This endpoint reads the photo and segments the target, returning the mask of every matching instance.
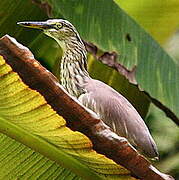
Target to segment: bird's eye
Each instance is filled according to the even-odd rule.
[[[57,25],[56,23],[56,27],[59,29],[61,29],[63,27],[62,23],[58,23]]]

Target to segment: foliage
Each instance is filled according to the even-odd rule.
[[[176,77],[179,77],[179,68],[174,62],[149,35],[145,33],[143,29],[142,29],[114,3],[111,1],[106,0],[98,1],[92,0],[87,3],[83,3],[83,0],[73,1],[60,1],[52,0],[51,3],[54,4],[53,9],[53,16],[58,17],[60,12],[66,19],[68,19],[77,27],[81,34],[84,39],[93,43],[102,50],[110,52],[114,51],[121,56],[117,60],[118,62],[126,67],[130,70],[136,65],[137,66],[136,75],[136,79],[141,88],[147,92],[151,97],[156,99],[161,102],[164,106],[169,107],[171,111],[175,113],[178,118],[179,114],[177,107],[179,107],[178,81]],[[106,9],[102,8],[102,4],[105,5]],[[72,7],[70,9],[68,8],[72,3]],[[171,75],[164,76],[167,73]],[[109,26],[114,28],[108,28]]]
[[[51,179],[63,179],[67,178],[68,180],[73,179],[77,180],[78,179],[82,179],[78,177],[68,169],[61,167],[56,163],[50,160],[39,153],[36,152],[24,145],[2,134],[0,134],[0,140],[1,154],[0,159],[1,157],[1,164],[0,179],[12,180],[17,179],[17,178],[22,180],[31,179],[41,179],[45,180],[50,178]]]
[[[1,74],[0,79],[0,125],[0,132],[1,132],[7,135],[45,155],[45,157],[43,157],[38,154],[36,156],[44,159],[43,161],[47,161],[46,157],[55,161],[64,167],[71,170],[85,179],[100,179],[105,177],[111,179],[122,178],[131,179],[127,170],[116,164],[111,160],[97,153],[92,149],[92,145],[89,139],[84,135],[79,132],[73,131],[66,127],[66,121],[54,111],[41,94],[27,86],[22,80],[17,73],[12,70],[11,66],[5,63],[5,61],[1,55],[0,57],[0,70]],[[23,179],[26,179],[27,169],[19,167],[19,164],[10,164],[11,168],[10,172],[5,171],[1,171],[1,175],[2,179],[10,177],[8,176],[13,169],[21,168],[20,172],[13,173],[14,176],[18,178],[22,174]],[[6,157],[12,159],[8,152],[14,149],[10,147],[4,153],[2,157],[3,160],[1,164],[3,165]],[[11,140],[7,144],[8,148],[11,143],[18,149],[20,145]],[[42,170],[52,174],[53,169],[49,170],[44,167]],[[17,160],[21,161],[21,155],[24,158],[22,154],[16,154]],[[6,143],[7,138],[5,136],[1,136],[3,143]],[[44,165],[42,161],[34,167],[36,169],[40,166]],[[68,178],[73,178],[74,174],[69,171],[70,177]],[[62,167],[58,166],[59,176]],[[49,161],[49,166],[55,165],[54,163]],[[28,149],[23,146],[21,148],[28,151]],[[31,168],[31,164],[27,164],[28,168]],[[31,160],[35,163],[35,160]]]
[[[63,17],[71,21],[77,28],[84,39],[93,43],[102,51],[114,51],[118,53],[117,62],[123,65],[130,70],[137,64],[136,78],[140,88],[145,90],[150,96],[156,99],[178,116],[179,99],[178,92],[178,82],[179,72],[178,67],[174,62],[152,38],[146,34],[144,30],[140,27],[123,11],[112,1],[107,0],[97,1],[91,0],[85,3],[83,0],[71,1],[43,0],[42,2],[38,1],[34,1],[36,5],[29,0],[15,2],[12,0],[0,2],[0,13],[2,17],[0,21],[1,27],[0,34],[1,36],[7,33],[17,38],[21,42],[31,48],[37,59],[50,70],[55,72],[54,68],[59,60],[60,54],[59,48],[55,42],[37,31],[24,29],[17,26],[15,22],[26,20],[44,20],[48,19],[46,12],[52,10],[53,17]],[[127,81],[126,78],[119,74],[116,70],[112,69],[97,61],[89,54],[89,70],[92,76],[92,77],[103,80],[112,86],[128,98],[136,107],[143,117],[145,117],[149,106],[149,98],[135,86]],[[154,115],[150,114],[146,120],[152,131],[159,146],[159,149],[164,162],[167,157],[177,155],[178,137],[171,133],[172,137],[167,140],[167,146],[161,141],[164,139],[166,132],[164,131],[159,134],[158,129],[161,123],[165,126],[171,126],[173,132],[178,133],[178,130],[175,125],[171,125],[169,121],[162,112],[159,117],[154,111]],[[174,169],[178,169],[176,162]],[[159,161],[158,166],[162,169]],[[173,142],[169,144],[169,139]],[[50,162],[52,166],[57,166]],[[167,127],[165,131],[169,132]],[[5,139],[5,135],[1,137]],[[38,7],[43,7],[43,10]],[[10,145],[11,140],[8,140]],[[170,170],[166,171],[170,173]]]
[[[179,10],[178,12],[179,1],[177,0],[169,0],[171,1],[165,0],[157,0],[159,1],[151,0],[134,0],[136,1],[130,0],[124,0],[126,1],[120,0],[116,0],[114,1],[118,4],[134,18],[136,19],[136,21],[144,27],[161,45],[165,44],[168,39],[177,30],[179,23],[178,24],[178,20]]]

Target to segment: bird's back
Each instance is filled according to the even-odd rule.
[[[91,79],[87,79],[87,80],[83,87],[87,92],[79,97],[79,100],[87,107],[97,113],[100,118],[119,135],[127,138],[131,144],[148,156],[148,157],[153,158],[158,157],[157,147],[148,129],[140,115],[128,100],[112,88],[104,83],[100,81]]]

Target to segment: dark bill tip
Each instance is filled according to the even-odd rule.
[[[51,26],[45,22],[17,22],[18,25],[25,27],[33,28],[38,29],[47,29],[51,28]]]

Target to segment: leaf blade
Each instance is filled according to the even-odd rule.
[[[0,179],[6,179],[8,180],[18,178],[22,180],[24,180],[28,178],[31,178],[32,174],[38,173],[37,177],[40,179],[47,179],[49,178],[54,179],[58,177],[56,176],[61,176],[61,179],[64,175],[62,174],[67,171],[72,174],[71,176],[76,176],[76,179],[81,179],[74,174],[69,171],[70,170],[66,170],[55,163],[55,162],[51,161],[47,158],[38,153],[33,151],[29,148],[10,138],[2,134],[0,134],[0,146],[1,151],[0,160],[1,158],[0,165],[1,169],[0,174]],[[7,163],[7,158],[4,157],[8,157],[8,161]],[[47,162],[48,166],[45,166]],[[40,167],[41,171],[38,170]],[[17,149],[21,149],[20,151]]]
[[[6,36],[0,41],[1,49],[1,53],[9,66],[16,72],[17,76],[19,75],[20,83],[25,82],[24,86],[29,86],[31,91],[43,96],[42,100],[48,108],[52,111],[56,110],[60,117],[57,115],[58,118],[62,118],[61,115],[67,119],[68,126],[77,131],[72,131],[59,123],[59,119],[56,120],[58,125],[52,122],[48,122],[49,127],[44,126],[42,125],[39,129],[37,125],[39,119],[33,123],[25,122],[18,122],[19,118],[15,116],[15,119],[11,116],[7,119],[10,124],[17,126],[28,133],[32,133],[33,136],[36,136],[47,143],[48,142],[56,148],[59,148],[70,156],[70,155],[91,170],[91,173],[99,172],[100,177],[107,177],[111,179],[119,178],[132,178],[127,170],[120,166],[114,163],[114,161],[126,167],[138,176],[143,178],[148,177],[155,179],[172,179],[168,176],[159,172],[154,168],[150,168],[152,167],[150,163],[136,152],[124,138],[118,136],[109,129],[101,120],[91,117],[90,113],[77,103],[74,99],[64,92],[63,88],[58,84],[58,80],[49,72],[38,63],[33,57],[30,51],[26,48],[24,48],[14,40],[7,36]],[[101,153],[105,155],[97,154],[92,148],[91,140],[93,143],[93,148],[99,153]],[[46,119],[42,118],[44,122],[49,121],[48,116]],[[64,136],[64,131],[70,134],[68,136]],[[114,160],[113,161],[105,157],[104,155]],[[4,113],[1,113],[2,117],[8,112]],[[45,99],[50,105],[46,104]],[[41,104],[40,100],[37,104]],[[87,174],[85,178],[89,178]],[[3,129],[8,131],[10,129]],[[24,118],[28,120],[28,117]],[[131,165],[135,163],[135,166]],[[44,147],[43,151],[45,151]]]
[[[83,38],[88,41],[93,43],[103,51],[111,52],[113,51],[121,56],[116,60],[130,70],[136,65],[137,66],[136,77],[139,86],[149,94],[153,98],[159,101],[171,111],[169,115],[178,125],[179,123],[179,113],[178,109],[179,105],[178,82],[179,72],[179,68],[171,57],[161,48],[159,44],[152,39],[143,29],[112,1],[103,0],[98,2],[94,0],[86,2],[82,0],[78,0],[74,3],[73,1],[63,1],[59,2],[52,0],[51,4],[58,4],[58,6],[53,6],[53,15],[57,18],[59,13],[72,22],[77,28]],[[167,113],[167,111],[156,103],[157,106]],[[104,4],[106,8],[102,8]],[[172,117],[176,115],[176,119]],[[131,38],[127,38],[128,35]]]
[[[11,103],[8,108],[8,103],[4,104],[4,100],[0,101],[3,106],[0,106],[0,117],[1,125],[0,130],[4,133],[13,138],[31,147],[37,151],[43,154],[47,157],[70,169],[78,175],[87,179],[101,179],[105,175],[106,175],[113,179],[124,176],[125,178],[129,177],[129,172],[122,167],[116,164],[110,160],[101,155],[97,154],[94,150],[91,149],[91,143],[87,137],[82,134],[78,132],[74,132],[68,129],[65,125],[65,121],[63,118],[56,114],[54,110],[49,106],[44,98],[37,91],[30,88],[26,85],[23,82],[16,72],[12,71],[12,69],[9,71],[10,66],[6,64],[7,68],[5,69],[7,70],[5,75],[1,76],[0,81],[5,80],[3,84],[7,91],[5,93],[4,88],[1,87],[0,90],[1,97],[8,96],[9,100]],[[1,65],[4,65],[5,61],[0,55]],[[14,97],[17,93],[21,95],[19,96],[14,103]],[[36,63],[31,64],[36,67],[40,64]],[[103,174],[103,176],[99,176],[96,172]],[[25,68],[26,73],[28,73],[25,66],[22,67]],[[4,77],[7,73],[7,76],[4,80]],[[12,62],[15,58],[13,55]],[[30,53],[28,57],[32,57]],[[16,82],[15,87],[13,82]],[[25,92],[25,95],[22,94]],[[34,76],[32,79],[34,80]]]

